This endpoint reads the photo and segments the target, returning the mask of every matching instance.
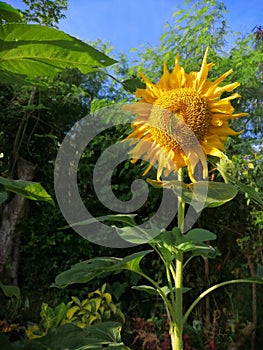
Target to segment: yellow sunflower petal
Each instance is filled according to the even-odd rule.
[[[245,116],[248,113],[240,113],[234,114],[234,107],[230,104],[232,100],[240,97],[239,93],[234,93],[227,97],[220,99],[222,92],[231,92],[240,85],[237,81],[223,86],[219,86],[232,72],[232,68],[213,81],[206,80],[213,63],[207,63],[208,49],[206,49],[200,71],[187,74],[179,63],[179,55],[175,58],[175,66],[170,74],[164,62],[163,74],[157,84],[152,83],[147,77],[141,74],[142,78],[146,84],[146,89],[137,89],[135,95],[142,99],[131,111],[136,114],[135,121],[131,124],[133,131],[127,138],[131,144],[132,148],[130,152],[134,164],[139,158],[150,162],[144,173],[145,176],[155,163],[157,167],[157,181],[161,178],[162,174],[168,175],[183,167],[187,167],[190,179],[194,182],[197,165],[201,164],[203,168],[203,179],[207,177],[206,155],[212,155],[218,157],[222,157],[225,150],[224,144],[230,135],[236,136],[240,134],[229,127],[228,120]]]
[[[170,87],[170,76],[169,72],[167,68],[166,62],[164,62],[163,73],[163,74],[159,81],[156,85],[161,89],[164,90],[168,90]]]

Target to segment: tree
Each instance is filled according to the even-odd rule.
[[[62,11],[66,11],[68,7],[68,3],[67,0],[22,0],[27,6],[26,10],[23,12],[25,17],[27,21],[41,24],[46,26],[58,28],[58,24],[60,19],[66,18]]]
[[[1,86],[2,93],[1,104],[1,146],[2,156],[1,160],[2,174],[8,180],[9,188],[1,187],[2,192],[10,188],[10,184],[18,184],[13,179],[31,180],[38,176],[38,167],[54,160],[58,147],[58,143],[63,137],[66,130],[76,119],[81,117],[88,112],[91,101],[98,91],[103,81],[98,70],[116,62],[93,47],[52,28],[36,25],[29,25],[24,23],[4,23],[17,13],[17,20],[20,20],[19,12],[4,3],[1,3],[1,17],[4,21],[0,28],[0,40],[2,41],[0,57],[0,68],[1,82],[6,84]],[[19,253],[19,236],[18,225],[25,216],[27,201],[16,196],[7,202],[2,211],[1,240],[0,239],[1,263],[0,271],[4,281],[10,283],[17,284],[17,274]],[[88,83],[87,73],[94,74],[92,78],[97,80],[97,85]],[[58,20],[58,16],[56,11],[54,21]],[[11,60],[17,60],[15,66]],[[22,187],[29,183],[22,182]],[[17,37],[16,41],[12,40],[13,36]],[[48,152],[44,151],[48,145]],[[68,53],[65,58],[65,49]],[[71,69],[65,70],[69,65]],[[56,108],[57,114],[53,115]],[[6,182],[1,179],[1,184]],[[20,194],[24,188],[20,188]],[[62,4],[53,3],[57,6]],[[41,6],[40,2],[36,3]]]

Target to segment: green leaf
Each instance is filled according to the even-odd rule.
[[[143,244],[153,240],[154,238],[160,234],[160,230],[156,227],[151,226],[153,227],[148,229],[143,229],[138,226],[130,227],[125,226],[127,227],[119,228],[116,227],[116,230],[121,238],[126,241],[129,242],[137,244]]]
[[[22,13],[8,4],[4,2],[0,2],[0,22],[4,22],[3,21],[11,23],[12,22],[19,22],[21,21],[23,17]]]
[[[55,283],[50,286],[54,287],[63,288],[71,284],[78,283],[86,283],[95,278],[105,273],[117,272],[121,272],[123,270],[128,270],[133,271],[139,273],[141,272],[140,266],[140,262],[145,255],[151,252],[151,249],[146,251],[138,252],[121,259],[122,258],[108,257],[103,257],[90,259],[74,265],[68,270],[61,273],[55,278]]]
[[[21,195],[28,199],[37,201],[36,200],[48,202],[52,204],[54,204],[52,197],[51,197],[41,185],[40,183],[33,182],[21,180],[15,180],[9,179],[2,177],[0,177],[0,183],[4,188],[7,191],[13,192],[17,194]]]
[[[61,303],[55,307],[54,312],[55,318],[55,322],[54,326],[57,327],[58,327],[65,318],[67,310],[68,310],[69,306],[68,306],[63,302]]]
[[[211,240],[215,240],[217,236],[213,233],[211,231],[199,228],[195,228],[187,232],[183,237],[184,241],[201,242],[209,241]]]
[[[20,290],[17,286],[9,285],[4,285],[0,280],[0,287],[5,295],[8,297],[12,297],[15,296],[18,300],[20,297]]]
[[[236,196],[238,192],[236,188],[232,185],[228,183],[214,182],[199,182],[194,184],[190,184],[189,187],[192,193],[194,193],[194,199],[200,201],[204,201],[204,207],[210,207],[208,208],[216,207],[220,206],[231,200]],[[205,192],[207,188],[207,193]],[[203,197],[205,193],[205,198]]]
[[[149,295],[156,296],[160,296],[160,294],[157,289],[151,286],[146,285],[143,285],[139,286],[134,286],[131,288],[140,291],[142,291],[148,293]],[[167,295],[170,293],[170,288],[169,290],[168,286],[163,286],[161,288],[164,294]],[[191,288],[183,287],[183,293],[185,293],[191,290]],[[175,288],[172,289],[175,291]]]
[[[157,289],[151,286],[146,285],[142,285],[140,286],[132,286],[132,290],[133,289],[144,292],[148,293],[149,295],[158,296],[159,296],[159,293]]]
[[[129,78],[131,79],[127,79],[123,81],[122,80],[122,84],[125,90],[129,92],[133,93],[135,92],[137,88],[145,89],[146,85],[138,78]]]
[[[52,197],[51,197],[41,185],[40,183],[32,183],[27,186],[23,189],[26,191],[26,198],[33,200],[37,200],[49,202],[54,204]]]
[[[204,259],[208,258],[209,259],[214,259],[217,257],[215,256],[221,255],[217,249],[216,248],[208,249],[207,250],[207,246],[205,249],[201,248],[202,249],[195,249],[192,253],[191,257],[193,258],[194,257],[200,256],[204,258]],[[210,246],[209,248],[211,248]]]
[[[200,242],[200,243],[189,242],[185,242],[180,244],[176,247],[180,250],[184,252],[194,251],[198,251],[200,250],[204,251],[211,252],[211,253],[215,251],[215,249],[211,246],[209,246]]]
[[[72,324],[66,324],[54,330],[54,329],[49,330],[48,334],[41,338],[32,340],[29,344],[29,350],[42,349],[46,349],[59,350],[63,349],[74,350],[79,349],[83,350],[90,349],[94,350],[111,349],[115,348],[121,350],[128,350],[121,340],[120,332],[121,330],[121,324],[114,322],[103,322],[88,327],[84,329],[82,329]]]
[[[66,68],[78,68],[82,73],[86,74],[113,64],[117,62],[89,45],[61,31],[51,28],[39,25],[19,24],[8,24],[0,26],[0,72],[1,82],[8,83],[14,83],[14,79],[18,78],[18,83],[25,79],[24,83],[29,83],[36,84],[41,83],[35,79],[41,77],[53,77]]]
[[[181,182],[177,180],[169,181],[163,181],[163,182],[152,180],[147,179],[148,182],[157,188],[165,188],[172,189],[176,195],[181,196],[185,202],[194,206],[195,206],[195,203],[203,203],[205,207],[217,207],[224,204],[229,201],[233,199],[236,195],[237,191],[236,187],[228,183],[199,181],[201,182],[193,183],[188,185]]]
[[[98,221],[103,222],[107,221],[114,222],[121,222],[129,226],[133,226],[137,225],[133,218],[137,215],[135,214],[117,214],[115,215],[107,215],[89,219],[74,223],[58,228],[58,230],[68,229],[70,227],[79,226],[83,225],[84,226],[91,224]]]

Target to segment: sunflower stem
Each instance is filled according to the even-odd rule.
[[[182,340],[183,332],[183,252],[179,250],[176,255],[176,266],[175,285],[176,289],[175,312],[175,318],[174,322],[170,326],[170,332],[172,347],[173,350],[183,350],[183,338]],[[184,221],[185,205],[183,198],[179,196],[178,201],[178,226],[180,230],[183,230]],[[183,167],[178,172],[178,180],[182,182],[183,180]]]

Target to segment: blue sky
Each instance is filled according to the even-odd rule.
[[[75,36],[84,41],[90,40],[93,41],[99,38],[105,41],[111,42],[116,52],[121,51],[129,55],[130,49],[148,43],[154,46],[158,45],[159,37],[164,31],[164,25],[168,22],[172,22],[172,14],[179,6],[183,7],[184,0],[77,0],[68,0],[68,11],[65,13],[67,18],[60,22],[60,29],[71,35]],[[252,28],[256,25],[263,25],[263,1],[259,0],[251,0],[247,1],[237,0],[225,0],[224,2],[229,12],[226,17],[229,25],[234,31],[238,31],[245,35],[251,32]],[[24,8],[22,0],[6,0],[6,2],[17,8]]]

